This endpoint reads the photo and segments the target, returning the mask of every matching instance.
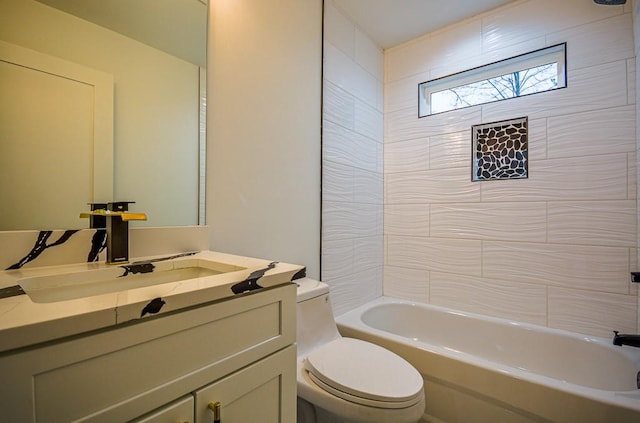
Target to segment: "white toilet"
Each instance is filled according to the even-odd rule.
[[[337,329],[329,299],[329,287],[325,283],[305,278],[296,281],[298,285],[297,296],[297,355],[298,423],[417,423],[422,416],[425,408],[423,380],[419,372],[405,360],[389,350],[365,341],[341,337]]]

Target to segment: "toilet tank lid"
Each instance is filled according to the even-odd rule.
[[[298,284],[297,291],[297,302],[304,301],[315,297],[329,293],[329,286],[325,283],[313,279],[307,278],[302,278],[294,281]]]

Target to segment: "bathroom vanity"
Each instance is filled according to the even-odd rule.
[[[295,307],[296,285],[290,282],[304,270],[298,266],[205,252],[195,255],[201,260],[211,260],[233,266],[225,273],[92,296],[39,303],[32,300],[29,293],[0,300],[0,312],[9,319],[0,330],[0,376],[0,408],[3,420],[25,422],[214,422],[295,423],[296,380],[295,369]],[[162,298],[163,303],[156,312],[149,307],[153,298]],[[114,314],[112,324],[104,324],[104,315]],[[76,325],[84,317],[96,325]],[[23,281],[25,270],[11,276]],[[0,280],[6,284],[9,272],[4,271]],[[231,291],[240,284],[247,289],[240,292]],[[12,301],[15,307],[10,311],[5,305]],[[51,340],[51,333],[62,334]],[[245,282],[253,279],[253,286]]]

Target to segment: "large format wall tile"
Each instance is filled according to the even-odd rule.
[[[546,202],[530,202],[528,203],[467,203],[445,204],[431,204],[430,209],[431,237],[448,238],[490,240],[513,240],[533,242],[546,242],[546,219],[547,213]]]
[[[619,201],[560,202],[550,202],[548,213],[548,232],[549,242],[554,243],[593,245],[609,246],[636,247],[637,229],[637,209],[635,200],[621,200]]]
[[[379,171],[378,159],[382,159],[383,145],[364,136],[328,121],[325,121],[323,127],[323,160],[326,160],[344,164],[372,171]]]
[[[407,268],[390,266],[384,266],[384,295],[396,298],[404,299],[424,303],[429,303],[429,272],[424,270],[411,269]]]
[[[481,111],[479,107],[471,107],[457,110],[430,117],[418,118],[417,105],[416,107],[385,113],[385,128],[384,143],[388,143],[456,132],[470,130],[471,125],[476,124],[481,121]]]
[[[353,23],[336,8],[332,1],[325,2],[324,17],[324,40],[340,50],[349,57],[355,58],[355,33],[356,29]]]
[[[388,143],[384,145],[384,173],[405,172],[411,172],[429,170],[429,138],[418,138],[410,140],[394,143]]]
[[[548,118],[547,140],[548,144],[548,158],[575,157],[593,155],[601,155],[625,152],[635,152],[636,148],[635,132],[636,128],[636,113],[634,105],[615,108],[581,113],[570,116],[557,116]]]
[[[607,337],[614,328],[637,332],[640,319],[637,284],[630,284],[629,271],[638,268],[636,89],[638,75],[634,50],[632,6],[604,7],[585,0],[520,0],[385,51],[384,171],[385,294],[580,332]],[[563,42],[567,42],[567,88],[418,118],[417,83]],[[528,120],[528,179],[471,182],[471,126],[527,116]]]
[[[424,237],[429,236],[429,226],[430,204],[385,204],[384,209],[384,234],[397,235],[402,235]]]
[[[549,326],[552,327],[604,337],[613,337],[613,330],[617,330],[623,333],[636,333],[635,321],[637,314],[637,297],[633,296],[598,292],[594,293],[576,289],[568,289],[549,287]]]
[[[628,248],[568,245],[540,244],[520,242],[484,241],[483,245],[482,262],[482,276],[510,281],[526,282],[614,293],[628,293],[629,265],[629,252]]]
[[[551,45],[566,42],[569,47],[567,51],[567,67],[571,69],[581,68],[624,59],[634,56],[634,45],[633,38],[628,35],[632,32],[632,19],[631,14],[624,14],[597,21],[591,24],[556,32],[547,36],[547,42]],[[598,54],[591,54],[596,50]]]
[[[482,107],[484,121],[498,121],[503,119],[507,116],[527,116],[531,119],[556,116],[621,106],[627,105],[627,71],[625,59],[616,62],[606,63],[600,65],[568,71],[566,88],[535,95],[526,96],[487,104]]]
[[[377,105],[377,85],[375,77],[371,74],[367,72],[344,53],[325,40],[324,47],[324,78],[345,90],[361,100],[374,107]]]
[[[331,287],[333,312],[337,315],[382,295],[383,263],[383,201],[384,197],[383,172],[383,52],[329,0],[325,2],[325,30],[323,120],[322,238],[321,279]]]
[[[450,274],[430,272],[430,301],[434,304],[496,317],[509,318],[533,324],[546,325],[547,304],[547,288],[541,285],[516,282],[511,282]]]
[[[382,51],[363,31],[356,27],[355,36],[355,61],[367,71],[374,76],[376,80],[383,81],[384,56]]]
[[[385,202],[389,204],[412,203],[451,202],[480,201],[480,184],[471,182],[470,167],[465,168],[438,169],[420,172],[414,172],[391,174],[385,176],[386,181]]]
[[[529,178],[505,182],[503,181],[489,181],[482,184],[482,201],[521,201],[586,200],[614,200],[627,198],[627,181],[628,175],[626,154],[610,154],[611,155],[577,157],[529,162]]]
[[[577,26],[599,21],[604,18],[622,14],[622,9],[614,7],[604,8],[591,2],[586,2],[582,0],[532,0],[520,2],[512,7],[499,8],[495,13],[490,13],[483,17],[483,40],[485,45],[518,44],[530,39],[548,35],[569,28],[580,28]]]
[[[346,129],[355,130],[355,98],[345,90],[326,80],[323,87],[323,119],[336,124]]]
[[[386,264],[393,266],[406,267],[415,269],[481,276],[481,241],[428,238],[388,235],[387,239]]]
[[[332,240],[382,235],[382,206],[373,204],[343,203],[324,202],[323,207],[323,240]]]

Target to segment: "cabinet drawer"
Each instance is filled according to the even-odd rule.
[[[161,408],[129,422],[130,423],[193,423],[194,411],[194,403],[195,403],[193,395],[189,395],[184,398],[167,405]]]
[[[9,420],[25,422],[103,422],[126,421],[132,419],[197,389],[263,357],[281,349],[295,341],[295,284],[288,285],[154,319],[147,319],[135,324],[6,356],[0,358],[0,372],[7,383],[0,384],[0,408]]]
[[[195,392],[196,402],[196,423],[210,423],[214,421],[210,405],[218,404],[220,421],[224,423],[295,423],[296,417],[296,349],[293,345]]]

